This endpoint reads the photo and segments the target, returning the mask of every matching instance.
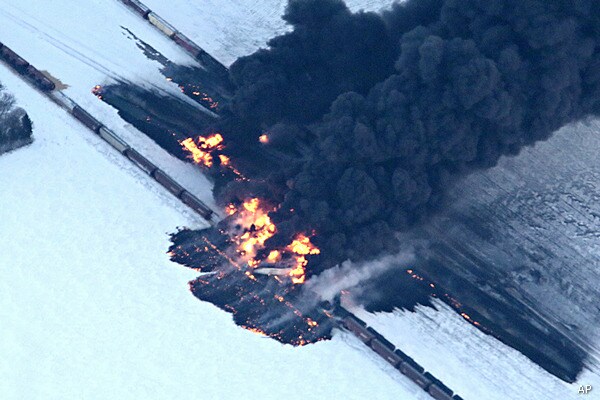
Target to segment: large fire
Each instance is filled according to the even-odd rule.
[[[196,139],[190,138],[180,141],[180,143],[184,149],[190,153],[189,157],[197,164],[207,168],[213,167],[215,158],[218,158],[220,167],[224,169],[228,170],[234,174],[236,180],[248,180],[233,166],[229,156],[219,153],[225,148],[223,136],[219,133],[214,133],[208,136],[200,136]]]
[[[265,264],[277,267],[268,269],[277,276],[287,275],[293,284],[301,284],[305,282],[306,274],[306,267],[308,263],[306,256],[320,254],[320,250],[312,243],[309,237],[302,233],[297,234],[289,245],[281,249],[271,249],[265,254],[265,243],[277,233],[277,227],[272,223],[268,213],[276,208],[267,206],[264,202],[257,198],[250,198],[237,207],[231,203],[226,209],[226,213],[235,218],[233,225],[241,227],[240,233],[234,235],[234,241],[237,246],[237,255],[252,269],[256,269]]]
[[[290,272],[290,275],[293,283],[298,284],[304,283],[305,279],[306,267],[308,263],[306,256],[320,254],[320,250],[311,243],[310,238],[302,234],[298,234],[291,244],[285,249],[295,255],[295,265]]]
[[[210,167],[213,165],[214,159],[212,153],[216,150],[221,150],[223,147],[223,138],[221,134],[216,133],[206,137],[200,136],[196,141],[192,138],[188,138],[180,142],[184,149],[185,149],[191,153],[191,157],[195,163]]]
[[[305,282],[310,255],[320,255],[320,250],[310,240],[315,233],[298,232],[290,237],[288,243],[274,245],[278,229],[271,216],[279,207],[265,199],[254,197],[227,205],[224,210],[226,217],[215,226],[197,234],[196,241],[181,231],[181,245],[172,246],[172,258],[205,274],[193,281],[190,286],[195,296],[213,303],[232,314],[239,325],[253,332],[269,336],[282,342],[300,346],[329,337],[332,326],[328,316],[324,316],[316,310],[314,300],[300,299],[306,288],[301,284]],[[224,138],[216,133],[207,137],[189,138],[180,142],[184,149],[188,151],[194,162],[222,176],[230,171],[236,175],[232,179],[247,180],[235,167],[233,161],[225,153]],[[259,138],[259,143],[266,144],[270,140],[266,134]]]

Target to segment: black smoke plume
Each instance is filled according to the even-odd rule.
[[[253,179],[252,183],[238,182],[217,186],[217,197],[224,203],[250,194],[267,195],[282,207],[271,215],[279,229],[271,244],[288,243],[294,232],[316,232],[315,242],[323,251],[308,269],[311,274],[346,259],[360,260],[400,248],[393,233],[409,228],[443,205],[445,191],[462,176],[474,170],[494,166],[502,155],[515,155],[524,147],[545,139],[563,125],[598,113],[600,106],[600,2],[592,0],[408,0],[380,14],[365,12],[351,13],[342,0],[290,0],[284,17],[293,30],[269,41],[268,47],[235,62],[231,68],[232,79],[237,88],[222,125],[229,152]],[[270,138],[269,144],[260,144],[257,137],[266,132]]]

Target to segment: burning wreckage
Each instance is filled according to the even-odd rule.
[[[309,275],[343,260],[359,261],[396,251],[401,246],[395,234],[423,225],[430,215],[446,210],[446,194],[469,174],[494,167],[502,157],[518,154],[524,148],[547,139],[560,127],[600,115],[600,57],[599,2],[590,0],[457,2],[440,0],[403,2],[382,13],[352,13],[341,0],[291,0],[283,18],[293,29],[270,40],[267,47],[238,60],[230,67],[230,78],[236,90],[229,103],[220,110],[219,133],[180,142],[196,161],[215,175],[239,182],[237,193],[216,193],[228,216],[215,227],[200,232],[182,231],[173,236],[172,259],[204,273],[191,286],[195,295],[233,313],[238,323],[289,343],[301,344],[327,336],[329,327],[310,306],[299,308],[302,283]],[[273,154],[257,154],[254,149],[267,142]]]
[[[268,240],[275,236],[278,230],[268,214],[277,208],[256,196],[236,203],[228,204],[225,210],[226,217],[216,225],[201,231],[181,230],[172,236],[173,246],[168,250],[172,260],[203,273],[195,280],[190,282],[190,289],[197,298],[208,301],[233,314],[234,322],[250,331],[274,338],[284,343],[302,345],[329,338],[333,323],[331,316],[317,307],[319,300],[316,294],[309,294],[302,284],[306,281],[306,268],[311,257],[318,256],[321,252],[311,241],[311,234],[298,233],[287,246],[277,247],[268,244]],[[228,157],[222,154],[215,157],[215,153],[224,148],[222,135],[216,134],[196,139],[189,138],[181,142],[194,162],[208,168],[215,167],[215,158],[219,159],[218,167],[235,179],[246,179],[231,163]]]

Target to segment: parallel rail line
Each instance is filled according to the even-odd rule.
[[[105,141],[127,159],[151,177],[178,199],[211,224],[215,224],[214,218],[216,214],[212,209],[194,195],[185,189],[175,180],[122,139],[114,132],[108,128],[61,91],[55,90],[56,86],[52,80],[7,46],[0,42],[0,59],[5,62],[8,66],[35,87],[39,91],[45,95]]]
[[[198,45],[153,11],[139,0],[118,0],[129,8],[136,14],[151,24],[167,37],[173,41],[184,50],[203,65],[211,69],[222,76],[227,76],[229,72],[228,68],[204,50]]]

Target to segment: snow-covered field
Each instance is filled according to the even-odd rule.
[[[333,341],[293,349],[235,327],[228,314],[194,298],[185,285],[195,274],[170,262],[165,252],[168,246],[168,234],[178,226],[202,227],[203,222],[96,137],[0,65],[0,78],[34,120],[34,144],[0,158],[0,399],[231,399],[235,398],[290,399],[425,399],[429,398],[348,334],[337,334]],[[65,92],[205,200],[210,198],[210,184],[190,165],[175,160],[117,116],[116,111],[90,94],[91,87],[119,78],[178,94],[177,88],[160,76],[158,64],[146,59],[121,27],[127,28],[175,62],[193,63],[185,53],[116,0],[56,0],[40,4],[39,0],[0,0],[0,39],[42,70],[47,70],[70,87]],[[418,312],[370,315],[357,310],[370,323],[467,399],[568,399],[577,396],[576,385],[565,385],[535,366],[517,352],[480,333],[444,307],[438,312],[427,309]],[[147,0],[150,6],[226,64],[264,44],[268,37],[285,29],[279,18],[286,0],[170,1]],[[352,0],[352,8],[377,9],[391,2],[386,0]],[[598,376],[586,370],[579,383],[600,386]]]
[[[580,398],[578,391],[580,385],[590,385],[600,389],[600,377],[597,373],[586,369],[575,384],[568,384],[555,378],[515,350],[503,345],[492,337],[484,334],[466,322],[445,304],[436,299],[435,305],[437,310],[428,307],[418,306],[416,313],[399,311],[387,313],[370,314],[359,308],[352,309],[357,315],[421,364],[425,368],[466,399],[504,400],[513,399],[567,400]],[[590,398],[598,398],[596,393],[590,393]]]

